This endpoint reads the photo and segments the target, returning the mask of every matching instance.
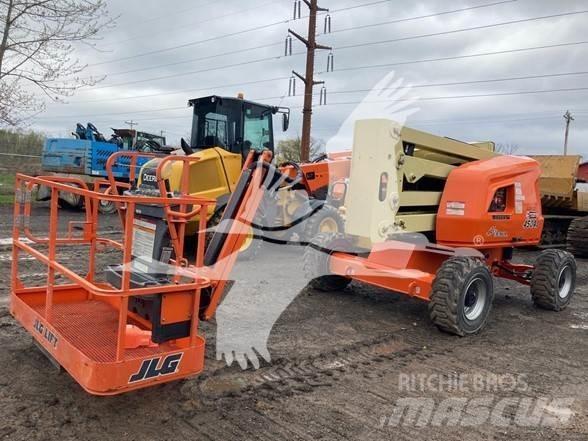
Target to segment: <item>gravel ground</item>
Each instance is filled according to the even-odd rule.
[[[487,328],[478,336],[459,338],[441,333],[428,321],[427,305],[409,298],[355,283],[344,291],[326,293],[303,289],[283,313],[272,331],[268,346],[273,362],[263,362],[261,368],[242,370],[235,364],[229,367],[216,359],[216,323],[202,323],[200,332],[207,338],[206,367],[199,377],[105,399],[88,395],[66,373],[58,373],[9,314],[11,207],[0,207],[0,370],[6,373],[0,378],[0,440],[95,440],[114,439],[137,440],[312,439],[487,440],[588,440],[588,263],[578,259],[578,285],[574,299],[566,310],[557,314],[534,308],[527,288],[501,280],[495,281],[496,298]],[[239,265],[234,278],[252,274],[241,283],[242,292],[251,294],[252,302],[276,299],[296,287],[300,250],[278,250]],[[23,280],[43,282],[42,269],[29,260],[22,260]],[[63,260],[78,270],[83,264],[83,250],[62,255]],[[116,215],[102,219],[100,230],[112,234],[120,228]],[[396,419],[401,405],[410,402],[424,406],[415,414]],[[32,218],[33,228],[46,227],[47,208],[39,207]],[[516,259],[533,262],[538,251],[519,252]],[[63,212],[63,220],[80,219],[76,212]]]

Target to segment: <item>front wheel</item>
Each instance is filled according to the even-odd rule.
[[[533,301],[535,305],[543,309],[558,311],[565,309],[569,303],[574,293],[576,282],[576,263],[572,254],[566,251],[553,249],[543,251],[539,256],[536,262],[535,269],[532,276],[530,289]]]
[[[429,312],[432,322],[442,331],[462,336],[474,334],[480,331],[485,325],[488,319],[494,297],[492,276],[484,262],[479,259],[470,257],[452,257],[444,262],[437,272],[432,288],[429,306]]]
[[[309,282],[310,287],[318,290],[327,292],[332,291],[340,291],[346,288],[350,284],[351,279],[343,276],[331,274],[329,266],[330,257],[333,252],[340,251],[350,251],[351,245],[345,238],[343,234],[337,233],[319,233],[306,248],[303,257],[303,267],[305,276]]]

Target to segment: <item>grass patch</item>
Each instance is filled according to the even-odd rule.
[[[15,172],[11,171],[6,171],[4,172],[0,172],[0,205],[12,205],[14,202],[14,192],[15,176]]]
[[[0,196],[8,195],[12,196],[14,194],[15,176],[15,172],[11,171],[5,172],[0,172]]]
[[[12,194],[0,194],[0,205],[10,205],[14,204],[14,195]]]

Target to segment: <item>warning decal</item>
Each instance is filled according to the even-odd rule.
[[[150,260],[152,257],[154,248],[156,225],[139,219],[134,219],[133,228],[132,251],[132,256],[146,258]]]

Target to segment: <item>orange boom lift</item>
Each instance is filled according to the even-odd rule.
[[[17,176],[14,214],[11,312],[49,356],[72,375],[87,392],[98,395],[112,395],[195,375],[204,369],[204,338],[198,334],[199,320],[212,319],[240,249],[250,229],[265,192],[299,187],[305,175],[290,168],[279,170],[270,165],[272,153],[249,151],[241,174],[218,226],[205,249],[206,215],[213,200],[188,195],[190,163],[198,157],[167,157],[156,166],[157,196],[144,196],[129,186],[121,197],[88,190],[84,183],[69,178]],[[425,191],[427,200],[440,199],[435,219],[436,241],[425,243],[400,227],[415,219],[414,214],[398,211],[398,207],[415,200],[415,196],[399,195],[396,189],[402,182],[397,171],[402,169],[394,152],[403,152],[402,164],[410,164],[417,160],[414,147],[398,150],[392,125],[381,121],[364,121],[357,124],[355,138],[366,141],[354,146],[349,182],[343,201],[347,214],[346,233],[319,233],[305,252],[305,263],[312,285],[320,289],[338,289],[355,279],[429,302],[432,321],[443,330],[461,335],[476,333],[485,325],[493,296],[492,276],[508,278],[530,286],[535,304],[552,310],[564,309],[574,292],[576,263],[567,252],[551,250],[541,255],[535,266],[511,263],[513,248],[538,243],[543,223],[538,189],[539,165],[531,159],[503,156],[433,168],[431,174],[449,170],[440,192]],[[47,186],[51,193],[48,236],[37,236],[31,230],[28,220],[31,214],[31,192],[35,185]],[[70,223],[66,233],[59,232],[58,191],[74,192],[85,199],[85,221]],[[119,242],[99,233],[98,205],[102,200],[116,203],[123,222],[123,238]],[[20,278],[19,261],[21,254],[30,255],[47,267],[47,283],[42,286],[29,286]],[[81,276],[61,261],[61,250],[74,246],[88,249],[87,271]],[[170,192],[163,171],[174,162],[182,163],[181,191]],[[194,255],[186,254],[185,224],[198,215],[199,225]],[[120,263],[102,269],[99,257],[105,249],[119,250]],[[120,153],[129,157],[132,171],[140,154]],[[438,152],[428,152],[426,161],[443,156]],[[462,156],[468,147],[460,144],[455,148]],[[158,240],[165,234],[170,240]]]

